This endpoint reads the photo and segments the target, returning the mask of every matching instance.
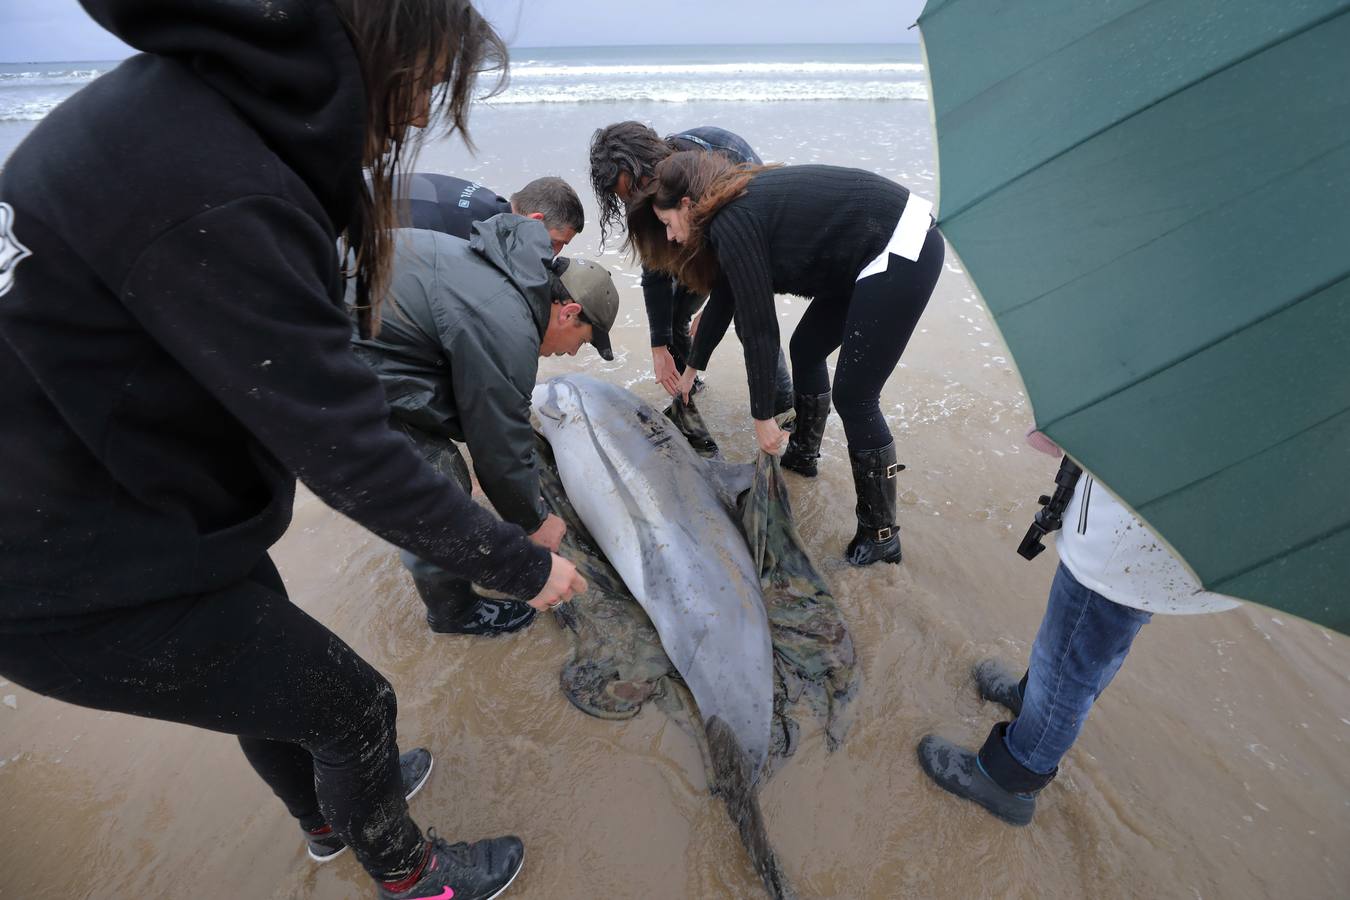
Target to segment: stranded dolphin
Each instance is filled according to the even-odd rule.
[[[731,512],[738,492],[749,488],[755,469],[701,458],[668,420],[626,390],[585,375],[565,375],[536,386],[531,399],[545,438],[552,447],[564,488],[580,519],[654,624],[669,657],[690,689],[709,733],[728,728],[747,757],[752,782],[768,754],[773,698],[773,651],[757,566]]]

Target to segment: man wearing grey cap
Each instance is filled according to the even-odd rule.
[[[387,311],[378,334],[368,340],[353,336],[354,349],[380,376],[391,411],[391,426],[407,435],[430,462],[469,491],[469,472],[456,444],[467,444],[480,485],[501,517],[524,528],[537,543],[556,551],[566,530],[562,520],[548,512],[541,496],[529,402],[541,356],[573,355],[589,341],[604,359],[613,359],[608,333],[617,316],[619,296],[607,268],[585,259],[553,258],[550,234],[542,221],[511,214],[501,214],[473,224],[470,241],[432,230],[399,229]],[[427,622],[436,633],[495,634],[519,630],[531,621],[535,612],[523,602],[485,598],[472,590],[470,584],[408,553],[401,554],[427,607]]]

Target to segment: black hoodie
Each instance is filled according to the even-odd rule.
[[[0,200],[14,209],[8,243],[31,251],[0,284],[0,618],[0,631],[42,631],[89,623],[125,607],[218,589],[245,577],[288,526],[297,476],[329,505],[420,557],[493,588],[528,599],[544,587],[550,558],[517,527],[499,521],[431,469],[403,437],[389,430],[383,393],[373,373],[351,353],[335,244],[362,183],[363,86],[353,48],[329,0],[84,0],[84,6],[104,27],[145,53],[128,60],[54,110],[14,152],[0,175]]]

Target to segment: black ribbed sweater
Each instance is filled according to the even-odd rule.
[[[910,192],[904,187],[872,172],[818,164],[767,169],[753,177],[745,195],[724,205],[704,227],[704,236],[716,255],[727,290],[715,290],[700,322],[689,364],[702,371],[734,317],[744,349],[753,418],[768,419],[773,417],[777,355],[781,345],[774,300],[775,293],[799,295],[820,302],[848,303],[858,272],[884,249],[897,224]]]

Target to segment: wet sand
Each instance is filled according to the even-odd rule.
[[[1027,829],[1013,829],[932,787],[914,761],[914,744],[928,730],[978,744],[1000,713],[976,698],[968,667],[991,653],[1023,666],[1055,567],[1053,551],[1028,564],[1013,552],[1056,465],[1021,442],[1032,414],[1002,343],[954,255],[883,402],[899,442],[903,565],[854,571],[838,556],[853,529],[851,479],[838,420],[827,429],[820,479],[790,478],[800,530],[837,594],[857,645],[863,677],[847,742],[832,755],[808,724],[800,751],[763,789],[764,812],[782,864],[802,898],[1004,897],[1334,898],[1350,885],[1350,639],[1258,607],[1194,618],[1157,617],[1143,631]],[[338,633],[390,678],[399,692],[401,743],[432,748],[437,771],[412,806],[418,821],[454,839],[515,831],[527,842],[526,868],[508,896],[522,898],[761,897],[761,888],[721,804],[707,795],[701,759],[688,736],[655,708],[623,724],[588,718],[566,703],[557,684],[570,644],[555,622],[542,619],[523,634],[492,640],[432,636],[421,621],[421,605],[392,548],[301,492],[293,526],[273,552],[295,602]],[[296,828],[227,736],[64,705],[0,683],[0,898],[349,898],[370,896],[369,883],[350,855],[320,868],[307,861]],[[474,113],[477,160],[453,144],[428,148],[420,167],[478,178],[505,194],[540,174],[562,174],[583,194],[589,223],[569,252],[596,255],[598,235],[585,169],[585,145],[592,128],[626,117],[646,118],[662,130],[714,122],[744,133],[768,159],[871,167],[932,197],[934,176],[926,107],[922,103],[738,104],[480,108]],[[611,364],[585,351],[574,361],[546,361],[540,377],[578,367],[616,380],[656,403],[636,268],[609,248],[625,303]],[[748,460],[753,449],[738,345],[729,339],[714,359],[702,408],[728,457]],[[805,303],[783,302],[785,337]]]

